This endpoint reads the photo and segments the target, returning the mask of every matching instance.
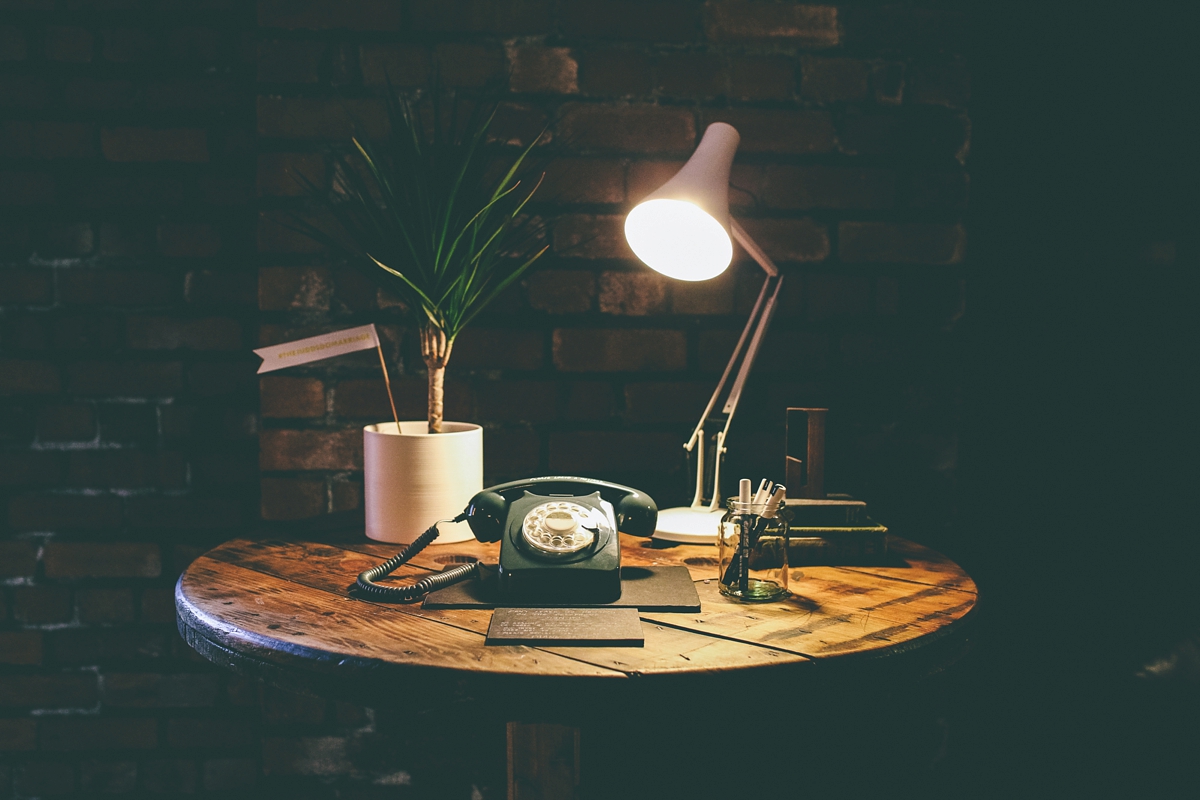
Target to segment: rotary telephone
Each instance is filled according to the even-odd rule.
[[[632,488],[613,483],[573,477],[555,476],[526,479],[497,485],[476,494],[454,522],[466,521],[479,542],[502,542],[496,581],[499,601],[526,602],[542,599],[555,603],[602,603],[621,598],[619,531],[638,536],[652,536],[657,522],[657,506],[649,496]],[[393,558],[359,575],[355,586],[363,594],[374,599],[412,601],[445,586],[480,574],[481,562],[459,566],[405,586],[385,586],[374,582],[406,563],[438,536],[437,522]]]

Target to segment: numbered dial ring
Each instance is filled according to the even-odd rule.
[[[526,544],[543,554],[565,556],[577,553],[592,546],[600,529],[608,527],[603,517],[597,510],[566,501],[554,501],[539,505],[530,511],[523,520],[522,531]]]

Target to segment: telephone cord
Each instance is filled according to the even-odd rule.
[[[437,538],[439,534],[438,525],[442,522],[461,522],[467,518],[465,512],[451,520],[442,520],[433,525],[394,556],[381,564],[360,574],[356,582],[356,588],[361,594],[376,600],[410,602],[421,598],[433,591],[466,579],[478,573],[480,562],[474,562],[457,566],[453,568],[424,578],[414,583],[406,585],[386,586],[374,582],[388,575],[407,562]]]

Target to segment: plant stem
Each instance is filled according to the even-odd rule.
[[[420,336],[422,356],[427,368],[428,378],[428,433],[441,433],[444,409],[444,374],[453,344],[442,329],[426,324],[420,330]]]

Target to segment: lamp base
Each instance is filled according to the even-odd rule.
[[[711,510],[706,506],[700,507],[681,507],[659,510],[657,525],[653,538],[660,540],[686,544],[703,545],[715,545],[717,540],[718,526],[720,520],[725,513],[724,509]]]

